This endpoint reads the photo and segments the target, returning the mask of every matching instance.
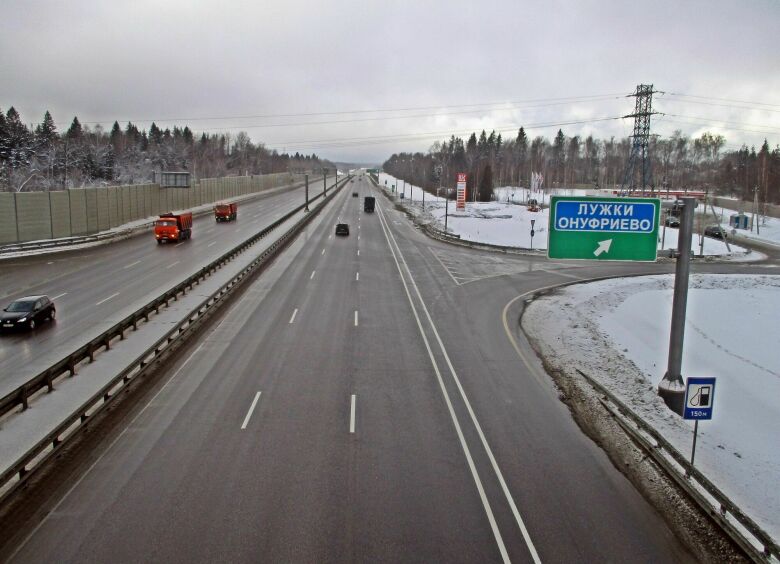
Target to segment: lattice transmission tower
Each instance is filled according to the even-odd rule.
[[[658,91],[653,91],[653,85],[640,84],[636,87],[636,92],[628,96],[636,98],[635,110],[633,114],[626,115],[625,118],[634,118],[634,124],[631,151],[621,187],[621,194],[631,193],[638,188],[644,192],[649,185],[653,189],[652,178],[652,168],[648,149],[650,138],[650,117],[658,112],[652,112],[652,95]],[[637,186],[637,173],[640,173],[640,184]]]

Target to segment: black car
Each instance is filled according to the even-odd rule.
[[[727,234],[726,230],[721,227],[716,225],[712,225],[705,228],[704,235],[707,236],[718,239],[726,239],[728,235]]]
[[[349,224],[340,223],[336,225],[335,234],[338,236],[348,236],[349,234]]]
[[[353,192],[352,195],[352,197],[358,197],[359,193],[358,195],[358,192]]]
[[[0,330],[27,329],[33,330],[42,323],[47,320],[54,320],[56,316],[56,309],[54,304],[48,296],[41,295],[39,296],[30,296],[22,298],[11,303],[4,309],[0,315]]]
[[[670,215],[665,218],[665,225],[668,227],[679,228],[680,226],[680,222],[679,218],[671,215]]]

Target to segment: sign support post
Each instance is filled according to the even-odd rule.
[[[535,234],[534,226],[535,222],[535,219],[531,219],[531,223],[530,240],[530,248],[532,251],[533,247],[533,238]]]
[[[671,410],[679,414],[683,414],[685,389],[681,373],[682,355],[683,349],[689,280],[694,211],[696,204],[696,198],[682,198],[683,203],[677,252],[671,326],[667,370],[658,388],[658,393]]]

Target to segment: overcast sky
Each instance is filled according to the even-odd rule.
[[[560,126],[566,135],[629,136],[634,122],[628,119],[566,124],[632,113],[634,100],[624,97],[640,83],[651,83],[666,95],[656,94],[653,108],[668,115],[653,117],[651,132],[666,136],[678,128],[693,136],[709,130],[725,135],[728,148],[761,143],[766,136],[772,148],[780,142],[780,0],[626,1],[417,0],[304,2],[135,0],[131,2],[4,0],[0,29],[0,110],[15,106],[26,123],[38,123],[48,108],[61,130],[77,115],[82,123],[132,121],[146,130],[153,119],[161,126],[188,125],[195,131],[247,131],[253,140],[281,150],[315,153],[338,161],[381,162],[394,152],[427,150],[434,140],[475,130],[502,130],[508,138],[523,124],[531,136],[553,137]]]

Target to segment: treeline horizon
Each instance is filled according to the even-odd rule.
[[[81,124],[76,115],[65,133],[59,132],[50,112],[46,111],[40,124],[31,128],[26,125],[15,108],[11,106],[5,114],[0,108],[0,191],[43,191],[77,187],[128,184],[150,182],[155,171],[189,171],[195,179],[204,178],[309,171],[320,174],[323,168],[335,169],[331,161],[320,159],[317,155],[289,154],[267,149],[262,143],[254,144],[246,132],[201,134],[197,137],[188,126],[161,129],[153,121],[147,132],[129,121],[123,128],[116,120],[109,132],[99,125],[91,127]]]
[[[622,187],[631,149],[631,138],[601,140],[593,137],[566,136],[560,128],[552,141],[542,136],[530,139],[522,126],[514,139],[506,140],[494,131],[474,133],[465,141],[452,135],[449,140],[435,142],[426,153],[394,153],[382,166],[386,173],[434,192],[439,186],[454,188],[458,171],[468,173],[468,191],[479,201],[490,201],[493,197],[493,188],[506,185],[529,187],[532,172],[541,173],[544,178],[543,188],[586,186],[618,189]],[[652,174],[647,189],[656,191],[675,190],[698,190],[752,200],[757,191],[759,202],[780,203],[780,145],[771,150],[766,139],[760,149],[744,145],[736,151],[722,151],[726,141],[723,136],[706,132],[697,138],[690,138],[678,130],[668,139],[652,135],[648,149]],[[641,188],[641,173],[637,169],[626,185]],[[641,170],[641,161],[636,168]]]

